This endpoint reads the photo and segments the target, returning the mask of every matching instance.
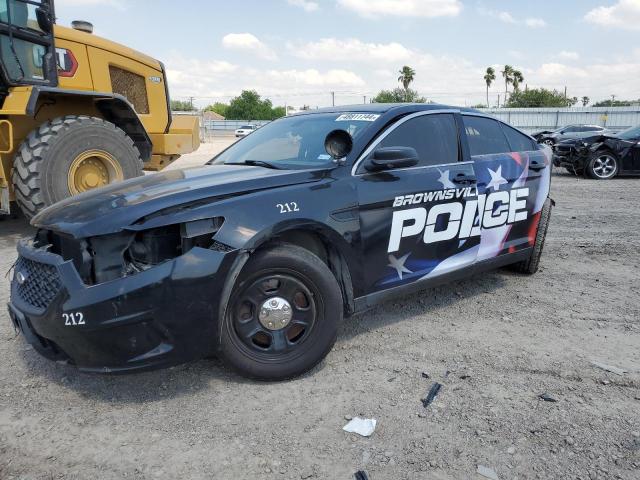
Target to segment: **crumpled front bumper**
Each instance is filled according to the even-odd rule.
[[[19,329],[38,352],[53,360],[67,360],[82,370],[97,372],[124,372],[172,365],[204,357],[213,351],[217,343],[217,320],[224,283],[238,253],[195,248],[181,256],[140,273],[97,285],[85,286],[71,261],[65,261],[62,257],[34,247],[31,241],[21,241],[18,246],[20,260],[17,265],[30,265],[29,272],[15,271],[12,279],[9,312],[15,327]],[[43,299],[34,288],[57,283],[48,276],[46,283],[37,283],[38,268],[46,268],[49,275],[57,275],[60,287],[43,306]]]

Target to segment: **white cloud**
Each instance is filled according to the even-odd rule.
[[[308,0],[287,0],[288,4],[304,9],[307,12],[313,12],[319,10],[319,5],[317,2]]]
[[[476,8],[479,14],[491,17],[499,20],[505,23],[517,25],[523,25],[529,28],[542,28],[547,26],[546,20],[535,17],[529,17],[523,20],[516,19],[510,12],[493,10],[485,8],[485,7],[481,5]]]
[[[222,43],[224,47],[232,50],[248,52],[267,60],[275,60],[277,56],[274,51],[261,41],[257,37],[250,33],[231,33],[224,36],[222,40]]]
[[[612,6],[599,6],[589,11],[584,17],[587,22],[606,27],[616,27],[633,30],[640,30],[640,0],[620,0]]]
[[[524,23],[527,27],[534,28],[542,28],[547,26],[547,24],[545,20],[540,18],[530,17],[526,18]]]
[[[364,17],[371,18],[385,16],[419,17],[430,18],[449,16],[457,16],[461,11],[463,7],[462,3],[458,0],[337,0],[338,4],[345,8],[353,11]]]
[[[323,73],[315,69],[299,70],[294,69],[290,70],[271,70],[267,72],[267,77],[271,79],[276,83],[280,85],[287,85],[287,88],[303,86],[324,87],[360,87],[365,85],[364,80],[352,71],[337,69],[333,69]]]
[[[510,13],[505,11],[500,11],[502,12],[496,12],[496,17],[501,21],[505,23],[517,23],[515,19]]]
[[[559,52],[556,56],[556,57],[560,59],[571,60],[579,60],[580,56],[577,52],[571,51],[566,51],[564,50]]]
[[[347,39],[325,38],[315,42],[310,42],[302,44],[288,44],[287,46],[292,55],[307,60],[324,60],[332,62],[342,61],[357,62],[401,62],[412,59],[416,53],[396,42],[384,44],[366,43],[354,38]]]

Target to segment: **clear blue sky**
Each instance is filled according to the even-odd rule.
[[[471,104],[485,101],[484,69],[510,64],[522,71],[529,86],[563,89],[566,84],[569,96],[588,96],[597,101],[614,94],[619,98],[640,98],[640,0],[484,1],[452,0],[285,0],[203,1],[180,2],[157,0],[56,0],[58,22],[67,25],[76,18],[93,22],[98,35],[123,43],[164,61],[168,69],[172,98],[197,97],[197,104],[225,101],[246,88],[254,88],[278,104],[323,106],[331,103],[330,91],[336,91],[336,103],[357,103],[381,89],[397,87],[397,71],[406,63],[418,72],[413,87],[430,99],[444,103]],[[492,104],[505,89],[500,76],[490,90]]]

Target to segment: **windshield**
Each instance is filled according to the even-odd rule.
[[[244,125],[246,126],[241,126],[240,129],[251,129],[254,127],[250,125]]]
[[[331,164],[332,158],[325,150],[324,143],[326,135],[335,129],[342,129],[350,133],[355,140],[380,115],[360,114],[330,113],[332,114],[309,114],[287,117],[275,121],[261,128],[233,145],[213,159],[209,164],[246,164],[262,162],[266,162],[274,168],[287,169],[306,169],[322,167]]]
[[[617,137],[624,140],[634,140],[640,138],[640,126],[635,126],[637,127],[632,127],[617,134]]]

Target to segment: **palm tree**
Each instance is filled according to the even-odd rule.
[[[487,107],[488,109],[489,107],[489,89],[491,85],[496,78],[495,71],[492,67],[488,67],[486,70],[486,75],[485,73],[484,78],[486,85]]]
[[[524,82],[524,78],[522,74],[519,70],[514,70],[512,74],[512,81],[515,93],[519,91],[519,85]]]
[[[589,104],[590,100],[588,96],[583,96],[581,100],[582,100],[583,107],[585,107]]]
[[[503,71],[500,72],[505,80],[505,104],[507,99],[508,91],[508,85],[513,82],[513,75],[514,71],[513,67],[509,65],[505,65]]]
[[[410,84],[413,82],[416,73],[415,70],[408,66],[403,66],[403,68],[399,71],[400,75],[397,80],[403,85],[405,92],[405,101],[408,97],[408,92]]]

